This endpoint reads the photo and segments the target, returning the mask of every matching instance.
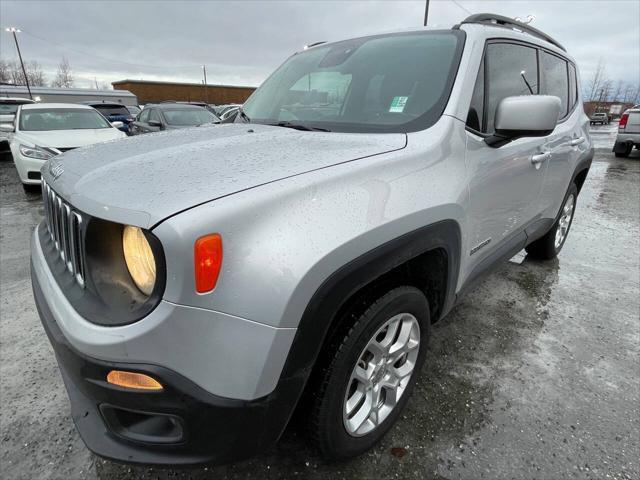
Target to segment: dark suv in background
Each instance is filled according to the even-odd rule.
[[[134,121],[134,117],[125,105],[116,102],[96,101],[89,102],[82,102],[96,109],[106,117],[109,122],[122,122],[122,126],[117,128],[125,133],[129,134],[129,124]]]
[[[184,103],[175,103],[152,104],[146,105],[142,111],[130,125],[129,135],[135,135],[165,130],[184,128],[209,124],[219,123],[220,119],[208,109],[196,105]]]

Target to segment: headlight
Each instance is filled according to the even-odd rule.
[[[54,153],[37,146],[33,147],[25,146],[27,145],[20,144],[19,147],[20,153],[24,156],[31,158],[43,160],[47,160],[55,155]]]
[[[152,293],[156,280],[156,264],[153,252],[143,232],[140,228],[131,226],[125,226],[122,239],[125,261],[129,272],[136,285],[141,291],[147,295]]]

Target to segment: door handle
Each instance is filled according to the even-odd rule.
[[[570,142],[570,146],[576,146],[581,144],[585,141],[585,137],[583,136],[581,137],[575,138]]]
[[[544,152],[544,153],[533,155],[531,157],[531,163],[535,165],[542,163],[548,159],[551,158],[551,152]]]

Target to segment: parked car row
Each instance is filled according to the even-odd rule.
[[[46,161],[54,156],[79,147],[126,137],[126,134],[119,130],[121,122],[110,123],[103,115],[89,105],[54,103],[26,103],[18,106],[12,121],[0,123],[0,132],[9,136],[10,150],[19,176],[25,190],[30,190],[39,186],[41,182],[41,168]]]
[[[221,123],[221,119],[213,106],[198,102],[168,102],[146,105],[142,108],[135,106],[125,106],[117,102],[99,101],[85,102],[81,104],[63,103],[37,103],[27,98],[1,98],[0,103],[0,150],[10,150],[21,182],[27,191],[37,188],[41,181],[40,169],[46,160],[63,152],[79,147],[134,135]],[[221,110],[227,119],[237,109],[239,105],[225,105]]]

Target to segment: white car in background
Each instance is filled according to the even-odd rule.
[[[0,123],[13,123],[15,116],[15,114],[19,106],[23,104],[28,104],[35,103],[35,101],[30,99],[17,97],[0,97]],[[0,131],[0,151],[5,152],[9,147],[9,133]]]
[[[111,123],[101,114],[92,107],[78,104],[50,103],[46,104],[33,104],[21,105],[16,112],[13,123],[0,123],[0,131],[12,134],[10,141],[10,149],[21,181],[26,191],[40,184],[41,175],[40,170],[45,161],[54,156],[71,149],[116,139],[125,138],[126,134],[117,129],[119,121]]]

